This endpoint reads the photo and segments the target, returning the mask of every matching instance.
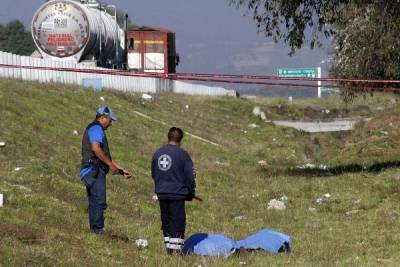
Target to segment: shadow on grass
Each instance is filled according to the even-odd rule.
[[[294,176],[307,176],[307,177],[311,176],[326,177],[344,174],[345,173],[371,172],[378,172],[382,171],[386,169],[395,168],[400,168],[400,160],[397,161],[392,161],[382,162],[376,163],[370,166],[363,166],[359,164],[355,164],[341,165],[330,168],[317,168],[319,167],[311,168],[292,168],[287,170],[287,174]]]

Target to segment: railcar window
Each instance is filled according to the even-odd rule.
[[[134,49],[134,38],[130,38],[129,45],[129,49]]]

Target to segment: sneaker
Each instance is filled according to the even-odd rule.
[[[105,232],[103,228],[101,229],[93,229],[92,228],[91,233],[98,235],[101,235],[105,233],[103,232]]]

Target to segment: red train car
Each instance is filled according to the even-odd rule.
[[[128,28],[127,35],[128,40],[127,63],[128,70],[135,71],[141,73],[176,73],[176,67],[179,63],[179,56],[176,52],[175,39],[175,33],[168,29],[154,27],[140,26],[135,26]]]

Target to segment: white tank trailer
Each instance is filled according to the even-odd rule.
[[[116,18],[107,13],[104,8],[95,0],[52,0],[44,4],[38,9],[33,18],[31,31],[33,39],[43,58],[50,58],[56,60],[63,61],[72,60],[77,63],[84,61],[94,61],[100,66],[106,67],[117,66],[123,63],[124,59],[125,43],[125,32],[117,25]]]

